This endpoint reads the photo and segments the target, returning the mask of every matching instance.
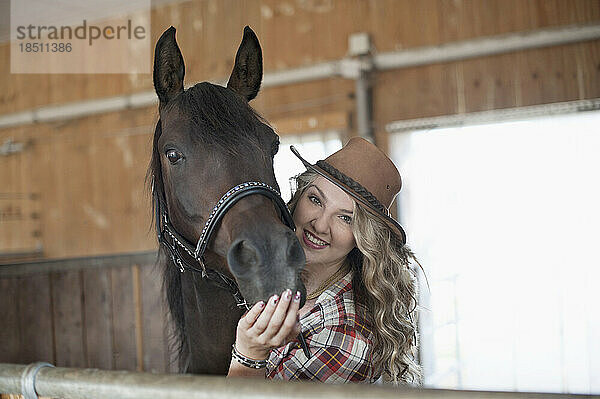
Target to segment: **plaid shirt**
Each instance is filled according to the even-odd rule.
[[[305,338],[311,357],[307,358],[297,339],[282,347],[272,350],[267,364],[266,377],[272,379],[295,380],[311,380],[331,383],[346,382],[374,382],[378,376],[374,376],[372,365],[373,334],[370,325],[356,313],[352,285],[352,271],[320,295],[311,311],[305,314],[300,320],[302,333]]]

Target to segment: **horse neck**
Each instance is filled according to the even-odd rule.
[[[231,347],[235,339],[235,331],[243,310],[237,307],[236,301],[230,292],[216,285],[197,272],[187,270],[179,275],[180,292],[183,320],[179,320],[178,326],[181,330],[179,335],[182,345],[181,359],[186,366],[184,371],[192,373],[207,374],[226,374],[229,367]],[[208,257],[206,267],[210,269],[222,270],[220,262],[224,262],[223,258]]]

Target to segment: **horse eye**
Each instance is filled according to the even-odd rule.
[[[169,150],[166,152],[166,156],[170,163],[172,164],[176,164],[183,160],[183,155],[179,152],[175,150]]]

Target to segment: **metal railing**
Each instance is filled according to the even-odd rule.
[[[384,386],[370,386],[353,384],[337,385],[303,382],[268,381],[257,379],[171,374],[157,374],[123,371],[53,367],[49,364],[35,363],[29,365],[7,364],[0,363],[0,393],[13,394],[24,394],[26,399],[32,399],[40,396],[53,398],[80,399],[127,399],[150,398],[159,399],[232,398],[241,397],[245,399],[260,398],[308,398],[312,399],[323,398],[331,399],[356,397],[361,399],[374,398],[416,398],[421,399],[436,398],[463,398],[510,399],[525,398],[529,399],[554,398],[600,398],[600,396],[529,393],[442,390],[434,389],[399,388]]]

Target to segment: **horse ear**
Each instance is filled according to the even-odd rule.
[[[262,56],[262,51],[257,37],[250,27],[246,26],[244,29],[244,33],[242,41],[236,55],[235,64],[228,82],[227,87],[233,90],[245,98],[249,101],[256,97],[260,88],[263,73]]]
[[[155,90],[159,98],[160,105],[165,105],[177,95],[183,91],[183,83],[185,72],[185,67],[182,55],[175,38],[176,29],[172,26],[161,35],[156,45],[155,51],[154,62],[153,78]]]

